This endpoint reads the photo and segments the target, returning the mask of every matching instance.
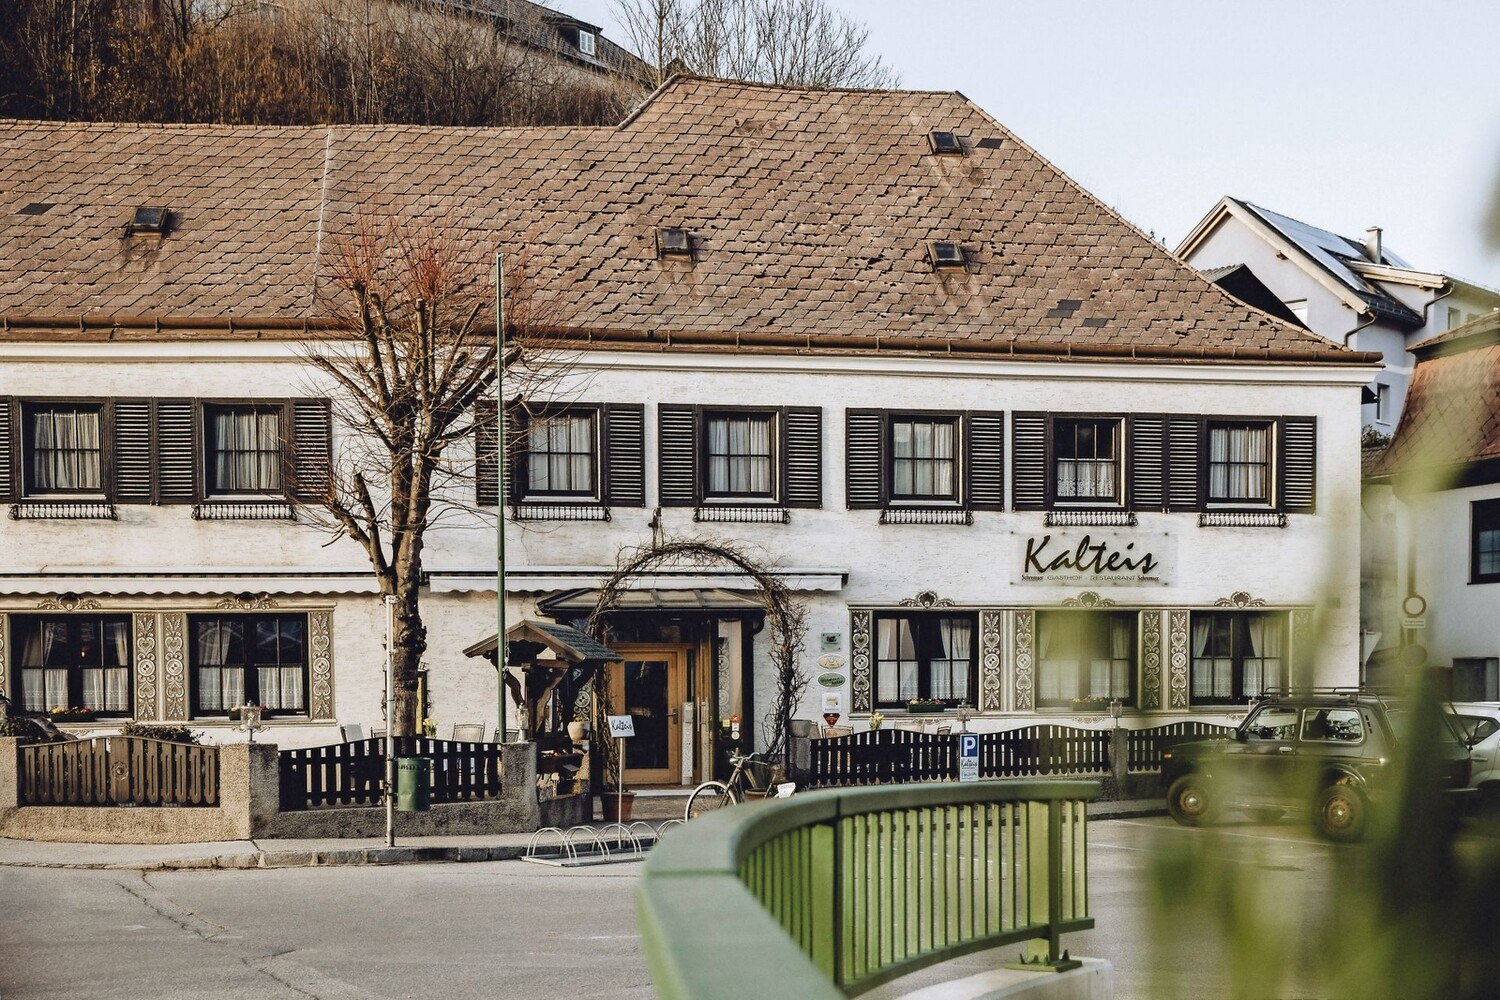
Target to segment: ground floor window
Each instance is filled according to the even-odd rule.
[[[11,674],[19,678],[20,707],[29,712],[47,712],[57,709],[88,709],[98,715],[123,717],[131,715],[131,627],[129,615],[60,615],[12,616]]]
[[[1456,658],[1453,662],[1452,685],[1452,700],[1456,702],[1500,701],[1500,658]]]
[[[193,709],[195,715],[214,715],[247,703],[263,705],[266,717],[307,715],[307,616],[302,614],[236,615],[189,616]]]
[[[1123,704],[1134,705],[1137,612],[1057,611],[1039,611],[1036,615],[1038,675],[1037,680],[1037,702],[1039,707],[1074,707],[1076,702],[1086,699],[1106,702],[1118,698]]]
[[[876,701],[880,707],[901,707],[913,699],[934,700],[954,706],[964,702],[975,704],[977,662],[975,637],[976,625],[975,615],[929,614],[882,614],[876,616]]]
[[[1287,619],[1286,612],[1193,612],[1191,622],[1191,700],[1200,704],[1241,704],[1260,696],[1268,688],[1288,685],[1286,653]]]

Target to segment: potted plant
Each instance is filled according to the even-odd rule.
[[[567,730],[570,740],[575,744],[582,744],[588,736],[588,716],[582,712],[578,712],[575,716],[567,725]]]
[[[607,823],[626,822],[631,821],[635,792],[627,788],[622,791],[617,786],[601,791],[601,804],[603,821]]]
[[[93,721],[96,717],[96,711],[89,706],[77,707],[56,706],[48,711],[48,719],[54,723],[85,722]]]
[[[880,730],[886,717],[880,712],[873,712],[870,716],[868,722],[868,727],[870,731],[876,731]]]
[[[942,700],[915,698],[907,701],[907,710],[911,713],[935,713],[942,712],[946,706]]]
[[[1070,707],[1077,712],[1102,712],[1108,707],[1109,699],[1101,696],[1082,696],[1070,699]]]

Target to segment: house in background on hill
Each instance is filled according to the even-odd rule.
[[[1224,197],[1177,246],[1176,254],[1246,303],[1286,319],[1289,314],[1313,332],[1358,351],[1380,352],[1385,366],[1366,392],[1361,414],[1362,424],[1387,437],[1397,425],[1414,365],[1411,346],[1500,307],[1500,292],[1448,274],[1413,267],[1384,244],[1381,228],[1370,228],[1362,240],[1342,236],[1237,198]]]

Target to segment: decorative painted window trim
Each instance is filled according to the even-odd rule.
[[[11,520],[117,520],[117,511],[114,503],[100,502],[67,502],[28,501],[10,505],[8,515]]]
[[[1262,599],[1252,597],[1248,592],[1237,591],[1227,597],[1217,599],[1214,603],[1214,607],[1226,608],[1230,607],[1243,609],[1248,608],[1267,608],[1267,602]]]
[[[594,502],[562,503],[524,502],[511,506],[512,518],[518,521],[599,521],[608,522],[613,519],[610,507]]]
[[[313,610],[308,612],[309,654],[309,719],[313,721],[334,719],[333,682],[333,670],[331,662],[332,636],[332,612],[328,610]]]
[[[972,510],[957,508],[922,508],[888,507],[881,510],[878,523],[882,525],[903,525],[907,524],[928,525],[972,525],[974,521]]]
[[[186,622],[188,613],[174,611],[161,613],[162,656],[163,718],[172,721],[186,721],[190,719],[187,689]]]
[[[1128,510],[1079,510],[1053,509],[1046,512],[1043,523],[1048,527],[1132,527],[1138,524],[1136,512]]]
[[[1003,710],[1002,641],[1003,612],[997,610],[980,611],[980,651],[979,708],[981,712],[998,712]]]
[[[1081,593],[1075,598],[1069,598],[1064,600],[1061,605],[1064,608],[1080,608],[1087,609],[1116,607],[1116,601],[1110,598],[1104,597],[1096,592],[1085,591]]]
[[[697,522],[710,523],[773,523],[782,524],[789,523],[790,513],[789,508],[772,506],[747,506],[727,504],[699,506],[694,509],[693,520]]]
[[[912,597],[902,599],[896,603],[901,607],[912,607],[929,609],[934,608],[952,608],[957,606],[953,600],[941,597],[934,591],[927,590],[918,593]]]
[[[1270,511],[1259,512],[1255,511],[1205,511],[1199,514],[1198,527],[1238,527],[1261,528],[1285,528],[1288,523],[1287,514]]]
[[[151,722],[158,720],[157,690],[158,668],[158,616],[155,612],[132,613],[132,624],[135,664],[135,682],[134,717],[136,721]]]
[[[1035,611],[1030,609],[1016,610],[1013,616],[1014,680],[1015,704],[1015,711],[1033,711],[1035,707],[1034,676],[1035,654]]]
[[[1156,610],[1142,610],[1141,615],[1142,668],[1141,709],[1147,711],[1161,709],[1161,668],[1162,664],[1161,629],[1161,612]]]
[[[276,501],[210,501],[194,504],[192,508],[192,519],[197,520],[217,521],[232,520],[262,521],[267,520],[296,520],[294,505],[288,502]]]
[[[873,613],[869,610],[852,610],[850,614],[851,622],[851,713],[867,713],[871,711],[873,691],[871,653]]]
[[[1173,609],[1168,612],[1168,708],[1172,710],[1189,710],[1189,666],[1190,612],[1185,609]]]

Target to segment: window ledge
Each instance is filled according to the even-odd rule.
[[[891,507],[881,510],[879,524],[898,524],[943,525],[949,524],[968,525],[973,524],[973,513],[969,510],[958,508]]]
[[[1116,510],[1054,509],[1046,512],[1044,526],[1053,527],[1064,527],[1071,526],[1086,527],[1137,526],[1137,518],[1134,511]]]
[[[1288,522],[1286,514],[1270,511],[1261,512],[1229,511],[1207,511],[1200,513],[1198,523],[1200,527],[1248,527],[1285,528]]]
[[[57,502],[31,501],[10,505],[9,516],[11,520],[117,520],[117,514],[115,504],[103,502]]]
[[[233,502],[208,502],[195,504],[192,509],[193,520],[296,520],[294,508],[290,502],[276,501],[246,502],[235,501]]]
[[[520,521],[541,521],[546,520],[569,521],[612,521],[611,508],[602,504],[591,502],[560,502],[552,503],[540,502],[525,502],[511,506],[512,519]]]
[[[695,508],[693,518],[695,522],[720,523],[775,523],[784,524],[790,522],[790,512],[786,507],[725,505],[723,506],[700,506]]]

